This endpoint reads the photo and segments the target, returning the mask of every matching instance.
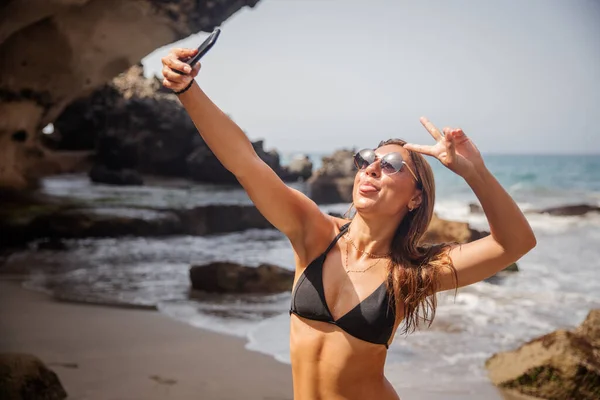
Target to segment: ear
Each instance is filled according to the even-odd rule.
[[[409,202],[408,206],[409,210],[413,210],[417,208],[421,205],[422,201],[422,192],[421,190],[417,190],[416,194],[413,196]]]

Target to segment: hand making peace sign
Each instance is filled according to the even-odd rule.
[[[420,120],[423,125],[437,142],[435,145],[420,145],[407,143],[404,147],[409,150],[414,151],[437,158],[441,163],[454,172],[463,177],[467,176],[477,168],[484,165],[480,152],[474,144],[460,128],[454,128],[444,127],[443,134],[426,118],[421,116]]]

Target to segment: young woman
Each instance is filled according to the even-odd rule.
[[[163,60],[164,86],[175,91],[206,143],[226,168],[234,174],[262,214],[279,230],[289,238],[295,254],[296,274],[291,304],[291,359],[295,400],[337,399],[360,400],[370,399],[387,400],[399,398],[383,374],[387,349],[400,325],[402,332],[411,332],[422,321],[431,322],[435,313],[435,293],[468,285],[490,277],[518,259],[534,247],[537,241],[526,219],[512,199],[487,169],[479,151],[460,128],[444,128],[442,133],[424,117],[421,122],[437,143],[432,146],[413,145],[397,139],[383,142],[374,150],[367,149],[357,153],[354,161],[358,168],[352,195],[356,214],[351,220],[336,218],[324,214],[315,203],[301,193],[288,187],[257,155],[244,132],[211,101],[194,81],[200,69],[199,63],[192,69],[181,60],[195,55],[195,49],[174,49]],[[464,245],[449,244],[421,247],[419,243],[433,215],[435,189],[432,171],[422,154],[437,158],[442,164],[465,179],[478,198],[489,222],[491,235]]]

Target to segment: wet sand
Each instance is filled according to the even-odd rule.
[[[44,294],[25,290],[16,282],[0,280],[0,352],[23,352],[37,356],[56,372],[72,400],[123,400],[184,399],[221,400],[238,399],[275,400],[292,399],[291,371],[289,366],[278,362],[269,356],[245,350],[243,340],[195,328],[154,311],[134,310],[59,302]]]
[[[35,355],[55,371],[72,400],[144,400],[165,399],[238,400],[277,400],[292,399],[292,383],[290,366],[278,362],[269,356],[245,350],[245,340],[193,327],[155,311],[109,307],[60,302],[45,294],[24,289],[18,281],[3,277],[0,281],[0,352],[21,352]],[[402,400],[449,400],[502,399],[493,385],[483,385],[478,388],[465,388],[454,393],[436,391],[434,383],[431,388],[398,390]]]

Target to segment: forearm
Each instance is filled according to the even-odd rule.
[[[225,168],[237,176],[241,176],[251,162],[258,157],[250,141],[240,127],[235,123],[221,110],[217,107],[194,81],[190,89],[178,96],[180,101],[186,109],[198,131],[208,146]]]
[[[478,167],[468,176],[464,177],[467,182],[474,192],[480,202],[489,223],[491,236],[502,246],[506,252],[522,255],[535,246],[536,240],[533,232],[527,220],[515,202],[486,167],[483,164]]]

